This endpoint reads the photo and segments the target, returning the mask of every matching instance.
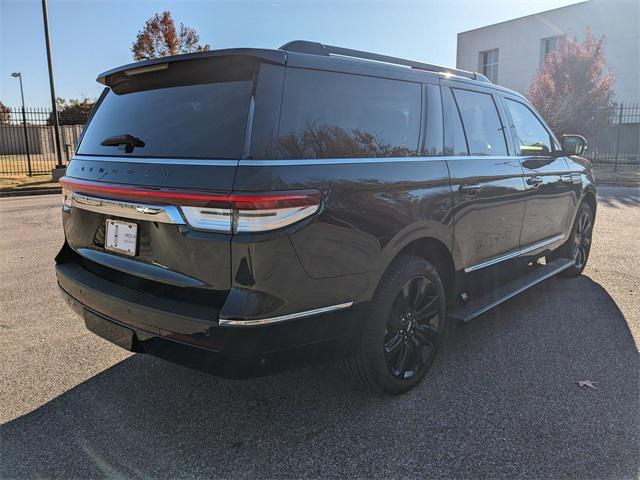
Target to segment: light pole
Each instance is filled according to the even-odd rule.
[[[15,72],[10,75],[14,78],[18,78],[20,83],[20,87],[22,106],[22,120],[25,142],[28,166],[28,175],[32,177],[32,169],[30,153],[27,126],[26,121],[26,117],[24,96],[22,79],[21,72]]]
[[[43,19],[46,49],[48,66],[51,98],[52,106],[52,115],[54,124],[55,142],[57,157],[56,171],[63,169],[61,147],[58,115],[57,110],[54,80],[49,33],[48,21],[47,4],[47,0],[42,0]]]

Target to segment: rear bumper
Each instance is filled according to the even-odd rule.
[[[133,331],[133,338],[129,348],[133,351],[152,354],[170,361],[228,378],[251,378],[349,356],[359,331],[360,312],[356,309],[330,311],[274,324],[250,326],[238,328],[219,325],[219,310],[213,307],[193,304],[134,290],[110,281],[87,270],[72,260],[59,260],[56,266],[57,280],[63,296],[67,302],[85,321],[88,326],[96,321],[119,325]],[[103,329],[89,328],[96,333],[114,341],[101,333]]]

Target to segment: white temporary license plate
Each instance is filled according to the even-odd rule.
[[[116,220],[107,219],[106,222],[105,249],[133,256],[136,256],[137,246],[137,234],[138,224]]]

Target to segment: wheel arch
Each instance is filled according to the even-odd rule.
[[[595,191],[591,189],[589,189],[585,194],[583,197],[582,202],[586,202],[590,207],[593,213],[594,219],[595,221],[597,206],[597,201]]]
[[[449,298],[455,294],[455,268],[452,255],[448,247],[439,239],[432,237],[422,237],[413,240],[400,249],[395,256],[394,260],[402,255],[413,255],[424,259],[431,263],[436,269],[441,278],[445,291],[445,295]]]

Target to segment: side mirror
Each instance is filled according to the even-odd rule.
[[[567,155],[583,155],[587,149],[587,141],[583,136],[579,135],[562,135],[562,151]]]

